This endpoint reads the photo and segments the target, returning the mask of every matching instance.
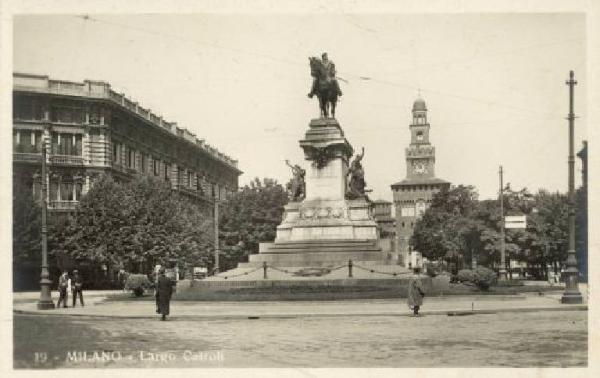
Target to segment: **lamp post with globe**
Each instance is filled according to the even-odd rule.
[[[45,137],[42,141],[42,151],[41,174],[39,178],[41,181],[41,224],[42,251],[42,258],[40,280],[40,298],[37,304],[37,308],[43,310],[56,308],[51,297],[51,291],[50,287],[52,282],[49,278],[47,240],[47,178],[46,155],[47,141]]]

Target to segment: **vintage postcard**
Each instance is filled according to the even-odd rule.
[[[201,2],[81,3],[8,2],[2,6],[2,117],[5,278],[4,365],[9,374],[161,374],[162,368],[179,375],[196,374],[271,376],[347,376],[415,374],[457,375],[457,368],[521,368],[520,373],[591,377],[596,368],[593,307],[594,216],[594,136],[598,134],[598,2],[533,2],[525,9],[516,2],[450,2],[436,6],[409,2],[286,2],[278,4],[261,1],[246,4]]]

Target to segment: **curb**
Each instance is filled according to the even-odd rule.
[[[322,314],[314,313],[276,314],[247,314],[243,315],[239,314],[207,315],[180,315],[170,316],[169,319],[175,320],[179,319],[184,320],[225,320],[248,319],[262,319],[314,318],[325,317],[358,317],[381,316],[398,316],[411,317],[412,313],[408,311],[404,312],[355,313],[326,313]],[[471,311],[467,310],[443,310],[421,311],[421,315],[426,316],[438,316],[443,315],[450,316],[473,315],[483,315],[501,313],[521,313],[538,312],[561,311],[588,311],[588,305],[565,305],[568,307],[534,307],[524,308],[475,310]],[[64,316],[84,318],[115,319],[158,319],[158,315],[115,315],[93,314],[76,314],[50,313],[38,311],[20,310],[13,309],[13,314],[45,316]]]

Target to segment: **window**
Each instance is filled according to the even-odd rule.
[[[416,212],[417,216],[421,217],[426,210],[427,206],[427,205],[424,201],[421,200],[416,203]]]
[[[83,190],[83,186],[82,182],[76,182],[75,185],[75,200],[79,201],[81,199]]]
[[[54,201],[58,200],[58,179],[52,180],[51,178],[49,188],[49,199],[50,201]]]
[[[73,201],[74,199],[74,186],[72,181],[61,181],[59,190],[60,192],[60,200],[63,201]]]
[[[183,174],[184,172],[182,168],[178,167],[177,170],[177,175],[176,180],[178,185],[180,186],[184,186],[184,176]]]
[[[155,176],[158,176],[160,173],[159,160],[155,159],[153,159],[153,172]]]
[[[85,121],[85,112],[83,108],[72,106],[55,105],[52,106],[51,119],[52,122],[74,124],[83,124]]]
[[[145,154],[141,153],[141,172],[145,173],[147,170],[147,156],[146,158]]]
[[[41,102],[35,98],[29,97],[15,97],[13,104],[13,115],[14,119],[19,120],[44,120],[44,110]]]
[[[120,156],[119,151],[120,153],[119,144],[115,142],[114,144],[113,142],[113,151],[112,160],[114,164],[119,164],[120,162]]]
[[[89,116],[89,123],[92,124],[102,124],[104,120],[104,113],[103,109],[98,106],[92,106],[90,107]]]
[[[129,148],[127,150],[127,167],[132,169],[135,168],[135,152],[133,149]]]
[[[416,137],[417,141],[422,141],[424,137],[423,131],[417,131],[416,133]]]
[[[401,209],[401,216],[406,217],[410,217],[415,216],[415,208],[412,206],[403,206]]]
[[[33,130],[15,130],[13,133],[13,152],[20,153],[41,153],[42,143],[42,132]]]
[[[188,188],[192,188],[192,172],[188,170],[187,173],[187,180],[186,184]]]
[[[169,175],[170,169],[170,164],[166,163],[164,165],[164,179],[167,181],[171,180],[170,179],[170,173]]]
[[[82,134],[62,133],[52,133],[52,153],[58,155],[82,156]]]
[[[204,194],[203,181],[200,175],[196,175],[196,185],[197,189],[200,193]]]

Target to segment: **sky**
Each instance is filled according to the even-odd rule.
[[[311,118],[319,117],[317,100],[306,98],[311,82],[308,58],[326,52],[336,65],[343,93],[336,115],[349,141],[357,151],[365,147],[365,177],[372,199],[392,200],[391,184],[406,178],[405,149],[410,142],[411,106],[419,95],[428,103],[431,141],[436,149],[436,176],[452,183],[476,186],[481,199],[498,197],[498,166],[503,165],[505,182],[518,189],[567,191],[568,121],[568,88],[565,84],[570,69],[575,71],[576,152],[587,137],[586,97],[586,18],[578,13],[446,14],[336,14],[268,14],[116,15],[90,14],[87,18],[75,16],[15,16],[14,21],[13,70],[72,81],[102,80],[166,119],[184,127],[240,162],[240,187],[255,177],[271,177],[284,184],[292,177],[285,160],[308,167],[298,143],[303,138]],[[576,159],[576,184],[580,183],[580,160]]]

